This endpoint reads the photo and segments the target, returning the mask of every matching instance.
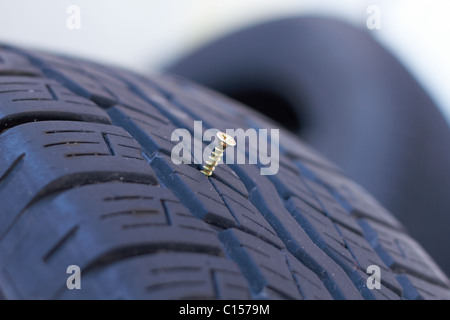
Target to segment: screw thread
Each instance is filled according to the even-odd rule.
[[[229,135],[223,132],[218,132],[216,135],[218,139],[218,145],[214,148],[209,157],[209,159],[203,167],[201,171],[203,173],[207,176],[211,176],[216,167],[220,161],[223,154],[227,146],[235,147],[236,143],[235,140]]]
[[[215,168],[218,164],[219,163],[224,152],[226,147],[226,145],[220,144],[214,148],[209,157],[209,159],[203,167],[203,169],[201,172],[208,176],[211,176],[213,171],[215,170]]]

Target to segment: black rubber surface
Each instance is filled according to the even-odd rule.
[[[346,177],[342,172],[290,133],[281,129],[280,172],[272,176],[260,176],[258,165],[219,165],[210,179],[201,173],[197,165],[174,165],[170,159],[172,130],[181,127],[193,131],[193,120],[203,120],[203,128],[278,128],[277,124],[251,110],[228,99],[184,80],[164,75],[148,77],[87,62],[2,46],[0,50],[0,176],[0,288],[4,298],[15,299],[371,299],[450,299],[449,281],[418,243],[409,237],[399,222],[365,191]],[[66,284],[68,265],[79,265],[82,271],[81,290],[67,290]],[[366,269],[370,264],[381,267],[381,290],[368,290]]]
[[[450,223],[450,127],[433,101],[401,63],[373,38],[378,32],[359,29],[345,23],[327,18],[295,17],[255,25],[225,36],[194,51],[167,68],[171,72],[180,75],[239,100],[266,114],[300,135],[302,139],[344,170],[354,180],[363,186],[397,217],[436,260],[446,273],[450,275],[450,233],[448,227]]]

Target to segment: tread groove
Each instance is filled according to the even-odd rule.
[[[20,162],[22,162],[25,157],[25,153],[22,153],[22,154],[18,156],[4,173],[0,178],[0,183],[2,183],[12,172],[18,166]]]
[[[58,97],[52,87],[48,84],[45,85],[45,86],[50,94],[53,100],[57,101],[59,100]]]
[[[116,154],[113,148],[110,140],[107,133],[102,132],[102,135],[103,139],[105,142],[109,150],[111,155],[115,156]]]
[[[73,238],[79,229],[79,226],[75,226],[71,229],[48,251],[43,258],[44,263],[48,263],[58,250],[59,250],[72,238]]]
[[[2,119],[0,119],[0,127],[4,129],[0,131],[0,135],[5,132],[11,129],[21,125],[34,122],[57,121],[69,121],[88,122],[83,117],[68,113],[56,113],[50,114],[43,112],[24,112],[18,115],[13,115],[5,117]],[[103,124],[110,124],[101,118],[92,117],[89,122]]]
[[[158,210],[154,210],[146,209],[148,210],[140,209],[135,209],[137,210],[132,210],[115,212],[106,214],[103,214],[99,217],[102,219],[108,219],[123,216],[134,216],[153,215],[157,214],[160,212]]]

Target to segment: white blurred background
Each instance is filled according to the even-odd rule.
[[[450,121],[450,18],[450,1],[446,0],[252,0],[65,0],[0,0],[0,42],[63,53],[130,68],[140,72],[159,69],[174,59],[219,36],[258,22],[295,15],[317,15],[337,17],[361,28],[366,28],[366,21],[370,14],[365,11],[371,5],[377,5],[381,10],[381,29],[369,32],[400,59],[426,89]],[[80,30],[71,30],[65,25],[69,15],[66,11],[71,4],[80,7]]]

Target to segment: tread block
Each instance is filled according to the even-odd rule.
[[[342,173],[342,170],[327,160],[318,152],[299,139],[297,135],[286,130],[281,129],[279,138],[280,146],[280,154],[282,154],[295,163],[296,160],[313,164],[325,169],[330,172],[335,173]],[[245,116],[248,123],[253,127],[260,129],[278,129],[281,127],[275,125],[272,121],[265,116],[253,110],[246,109]]]
[[[178,142],[171,141],[172,132],[176,129],[164,116],[159,115],[157,111],[150,107],[143,111],[138,112],[122,106],[115,106],[107,110],[114,123],[123,127],[136,138],[139,143],[144,147],[148,154],[152,154],[156,152],[161,152],[167,155],[171,155],[172,149]]]
[[[314,180],[316,182],[310,183],[317,189],[323,189],[322,195],[330,194],[335,200],[342,207],[353,216],[370,219],[389,226],[402,230],[403,228],[399,221],[389,213],[386,209],[382,207],[380,203],[371,196],[364,189],[348,179],[340,175],[332,174],[319,168],[314,167],[310,164],[302,164],[297,163],[304,170],[309,171],[313,170]],[[328,199],[329,197],[324,198]]]
[[[318,179],[315,172],[313,172],[306,168],[305,163],[297,161],[297,164],[304,178],[304,182],[310,191],[315,197],[317,201],[315,203],[305,199],[308,203],[316,209],[323,212],[331,219],[335,222],[345,227],[350,229],[359,234],[363,234],[362,230],[351,213],[351,207],[348,205],[344,205],[336,197],[326,185],[325,183]]]
[[[217,181],[225,185],[241,195],[243,198],[248,199],[249,195],[247,190],[244,184],[241,180],[236,174],[229,166],[222,163],[222,164],[216,167],[214,171],[214,176],[211,177],[212,181]]]
[[[314,243],[326,253],[331,258],[338,263],[341,268],[345,271],[366,299],[374,299],[374,291],[366,288],[366,281],[369,276],[364,273],[368,266],[374,264],[378,265],[382,270],[382,290],[391,290],[383,286],[385,285],[396,290],[397,294],[401,295],[401,287],[395,279],[395,275],[388,269],[380,259],[376,259],[377,255],[368,244],[364,245],[365,239],[361,236],[353,233],[336,225],[327,217],[304,202],[297,198],[291,198],[286,202],[286,207],[295,219],[310,237]],[[376,260],[367,261],[367,256]],[[365,253],[362,249],[366,249]],[[351,240],[352,242],[348,245]]]
[[[402,287],[396,279],[396,274],[386,266],[386,265],[378,256],[374,250],[365,239],[365,238],[343,227],[339,226],[337,227],[345,242],[346,246],[356,260],[362,271],[366,271],[369,266],[374,265],[380,267],[381,275],[381,280],[382,290],[371,290],[372,293],[377,292],[384,294],[386,290],[388,290],[397,295],[402,297]],[[385,295],[390,296],[389,292]],[[366,279],[367,275],[365,275]]]
[[[370,300],[402,300],[402,298],[397,293],[393,291],[389,288],[383,285],[382,284],[381,289],[365,289],[369,291],[371,296],[366,299]],[[359,278],[363,279],[367,279],[368,275],[361,270],[358,270],[355,272]]]
[[[187,111],[179,109],[180,107],[171,102],[168,94],[163,92],[156,87],[155,86],[153,81],[146,77],[117,69],[113,71],[115,75],[121,78],[127,85],[131,93],[139,97],[149,104],[157,108],[160,114],[171,120],[171,121],[176,127],[188,129],[192,133],[194,129],[194,121],[202,119],[203,118],[195,118]],[[140,110],[145,111],[142,107]]]
[[[237,227],[242,229],[259,237],[279,248],[283,248],[284,246],[283,242],[278,238],[275,232],[249,200],[244,198],[239,194],[230,188],[218,181],[215,182],[211,179],[213,185],[219,193],[223,201],[237,222]]]
[[[156,86],[159,90],[165,94],[169,101],[185,112],[189,114],[195,119],[202,119],[205,126],[216,128],[223,131],[227,128],[241,128],[245,130],[250,127],[243,116],[236,108],[232,107],[230,101],[220,97],[218,101],[206,97],[205,94],[198,94],[197,90],[193,89],[192,85],[188,84],[186,80],[173,76],[161,75],[152,79],[151,84],[154,88]],[[194,96],[190,95],[193,91],[197,92]],[[209,116],[205,117],[206,113]]]
[[[134,257],[116,263],[101,270],[86,275],[83,279],[82,296],[75,290],[65,290],[61,296],[62,299],[76,299],[97,298],[101,289],[101,296],[111,299],[154,299],[158,300],[173,299],[221,299],[230,300],[251,299],[251,292],[246,280],[233,262],[223,258],[193,253],[156,253],[150,256]],[[114,280],[116,279],[124,279],[126,285]]]
[[[311,203],[316,206],[321,206],[316,199],[310,191],[307,185],[301,180],[300,173],[296,170],[288,169],[282,166],[280,166],[278,173],[267,177],[272,181],[281,197],[285,199],[293,195],[309,200],[307,202]]]
[[[336,261],[346,272],[351,273],[354,269],[356,265],[356,262],[347,249],[344,240],[337,230],[333,222],[321,213],[308,206],[298,198],[291,198],[286,202],[286,207],[298,223],[308,234],[315,244]]]
[[[303,229],[298,228],[298,224],[288,211],[284,209],[284,205],[281,201],[274,186],[269,183],[267,178],[258,174],[258,170],[255,166],[243,165],[232,165],[232,167],[244,181],[250,193],[250,198],[252,202],[259,210],[285,244],[288,251],[306,266],[317,274],[324,282],[329,290],[334,290],[332,293],[335,298],[361,299],[361,295],[354,286],[350,279],[340,267],[320,249],[315,245]],[[254,188],[257,184],[258,188]]]
[[[171,252],[200,253],[215,256],[223,256],[222,246],[213,230],[206,224],[192,216],[178,201],[169,190],[161,187],[128,183],[115,182],[80,187],[41,202],[26,210],[16,224],[2,241],[1,246],[5,263],[4,267],[9,277],[22,284],[26,282],[28,286],[20,286],[19,295],[25,297],[41,297],[51,298],[65,288],[66,268],[73,264],[80,266],[84,276],[104,270],[108,266],[114,266],[117,262],[126,260],[134,256],[152,255],[162,251]],[[33,264],[33,272],[24,264],[18,263],[25,258]],[[54,269],[62,272],[55,275]],[[34,246],[36,242],[40,243],[39,247]]]
[[[409,300],[450,300],[450,293],[448,290],[419,278],[409,275],[402,274],[397,276],[399,283],[401,283],[404,289],[405,293],[405,298]]]
[[[315,291],[308,292],[310,298],[317,296],[324,299],[331,298],[319,278],[289,254],[288,258],[283,257],[283,253],[276,248],[250,235],[243,233],[242,231],[230,229],[221,233],[220,237],[226,248],[229,254],[237,260],[242,270],[250,281],[251,288],[254,290],[259,298],[282,299],[298,299],[303,298],[301,292],[303,283],[310,286],[311,282],[315,287]],[[277,263],[284,259],[289,259],[290,264],[297,272],[301,270],[304,275],[306,274],[308,281],[300,281],[304,279],[294,277],[286,260],[285,264]]]
[[[34,66],[26,57],[11,50],[5,48],[1,48],[0,57],[0,76],[20,76],[39,77],[44,76],[40,69]]]
[[[60,82],[71,90],[103,107],[109,107],[118,104],[130,106],[135,108],[144,109],[148,106],[148,103],[130,91],[129,85],[113,72],[107,72],[107,68],[102,67],[97,64],[86,62],[81,62],[74,59],[51,56],[47,54],[33,52],[28,54],[34,63],[40,66],[47,76]]]
[[[102,110],[98,108],[90,101],[78,96],[65,88],[55,81],[46,79],[26,77],[8,77],[0,77],[0,130],[3,131],[12,127],[17,124],[35,121],[52,120],[66,120],[94,122],[110,124],[110,120],[107,114]]]
[[[180,106],[181,109],[186,112],[190,112],[191,116],[195,119],[202,119],[205,126],[209,128],[216,128],[222,131],[226,131],[227,128],[241,128],[245,130],[250,126],[241,118],[232,114],[231,112],[221,109],[210,103],[206,104],[187,95],[183,94],[184,95],[175,95],[171,100],[174,104]],[[208,117],[203,116],[207,113]]]
[[[179,141],[171,141],[172,132],[177,128],[170,124],[169,120],[165,117],[158,114],[157,110],[153,108],[148,108],[143,112],[137,112],[122,106],[114,106],[107,111],[115,123],[122,126],[135,137],[140,144],[145,148],[146,152],[150,157],[158,151],[166,155],[171,155],[173,148]],[[221,165],[216,168],[214,178],[225,184],[248,199],[248,193],[244,185],[236,174],[227,165]]]
[[[198,170],[189,166],[174,165],[169,157],[162,155],[156,155],[151,161],[152,168],[154,169],[159,179],[175,193],[183,204],[192,211],[199,218],[209,223],[222,227],[231,227],[236,225],[235,219],[231,214],[220,196],[206,176]]]
[[[386,227],[371,221],[361,219],[360,224],[364,231],[366,239],[375,250],[388,267],[398,273],[402,273],[406,272],[417,277],[421,277],[427,280],[447,288],[449,287],[448,280],[441,270],[434,263],[428,255],[417,242],[402,233],[394,232]]]
[[[51,57],[47,54],[33,52],[33,53],[28,52],[28,57],[32,60],[34,64],[39,66],[46,76],[57,81],[82,97],[89,99],[100,105],[111,105],[118,102],[116,98],[102,81],[103,79],[99,79],[83,68],[83,64],[77,61],[60,57]]]
[[[307,300],[331,300],[332,298],[331,294],[329,293],[324,284],[320,281],[319,277],[306,267],[292,255],[288,252],[284,252],[286,259],[287,264],[293,276],[303,298]]]
[[[0,135],[0,148],[5,154],[0,160],[0,172],[3,172],[3,179],[0,183],[0,197],[8,200],[3,202],[2,206],[4,211],[0,218],[0,235],[3,236],[25,208],[50,195],[85,184],[90,184],[111,181],[133,182],[154,185],[158,184],[155,174],[147,162],[140,156],[138,151],[140,147],[132,137],[123,129],[109,125],[64,121],[28,123],[15,127]]]

